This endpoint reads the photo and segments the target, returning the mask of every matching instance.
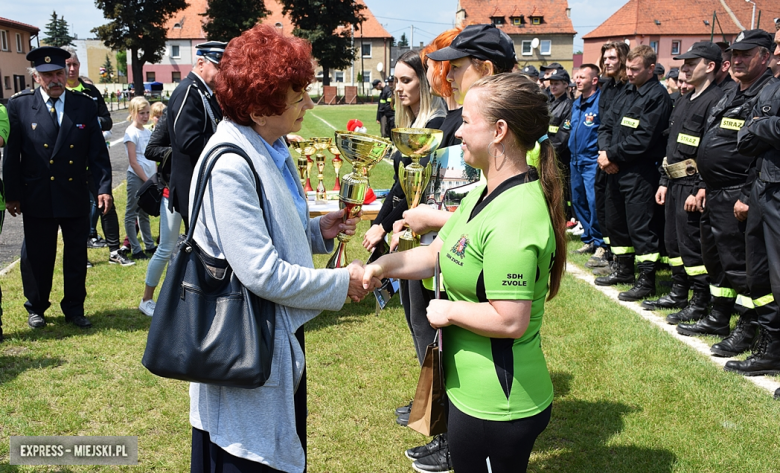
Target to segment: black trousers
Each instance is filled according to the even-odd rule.
[[[606,216],[606,234],[609,235],[612,252],[619,256],[635,256],[640,272],[654,270],[656,262],[660,259],[661,247],[662,220],[655,198],[660,176],[654,165],[633,165],[620,168],[618,173],[608,176],[607,183]]]
[[[702,257],[710,279],[712,296],[735,299],[738,293],[745,295],[749,293],[747,283],[744,224],[736,219],[734,215],[734,206],[741,193],[741,186],[714,190],[707,190],[705,208],[701,216],[700,222]]]
[[[90,219],[90,234],[94,227],[97,217],[92,215],[93,211],[99,216],[107,245],[112,252],[120,248],[120,234],[118,218],[115,205],[112,205],[110,209],[106,214],[102,214],[102,210],[97,207],[97,197],[90,192],[92,205]]]
[[[603,171],[597,166],[594,186],[595,190],[596,208],[597,217],[605,244],[609,246],[611,242],[608,231],[605,224],[606,222],[606,210],[607,188],[607,182],[608,174]]]
[[[772,333],[776,337],[780,337],[780,307],[775,299],[776,294],[780,298],[780,183],[767,183],[757,178],[751,191],[746,231],[746,247],[750,249],[747,255],[747,279],[753,304],[757,313],[759,325]]]
[[[401,301],[405,314],[407,323],[410,330],[420,366],[422,366],[426,351],[427,346],[432,343],[436,334],[436,330],[430,324],[427,318],[427,308],[431,300],[434,299],[435,293],[425,288],[420,280],[400,280],[400,284],[401,288],[400,292]]]
[[[513,473],[526,471],[531,453],[536,439],[546,428],[550,421],[552,404],[540,413],[530,417],[508,421],[489,421],[472,417],[460,411],[450,402],[448,414],[448,439],[453,467],[456,472],[488,473],[487,460],[489,459],[491,473]]]
[[[685,201],[693,193],[695,177],[687,177],[669,181],[666,197],[665,210],[665,243],[669,258],[669,263],[672,268],[673,282],[688,287],[693,286],[694,292],[709,292],[709,278],[702,258],[700,226],[701,213],[697,211],[693,212],[687,212],[684,207]]]
[[[57,247],[58,229],[61,229],[64,246],[63,257],[64,297],[60,304],[62,311],[67,319],[84,314],[87,250],[85,243],[89,233],[89,215],[72,218],[38,218],[23,214],[24,239],[21,254],[21,269],[24,294],[27,299],[24,305],[27,310],[42,315],[50,307],[49,296],[51,291]]]

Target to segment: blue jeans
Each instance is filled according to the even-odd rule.
[[[160,239],[158,248],[150,260],[147,269],[145,284],[151,287],[156,287],[159,283],[163,271],[168,263],[177,242],[181,228],[182,218],[178,212],[170,212],[168,209],[168,198],[164,197],[161,202],[160,221]]]
[[[575,213],[584,230],[581,239],[585,244],[593,243],[599,247],[606,247],[599,224],[596,211],[595,180],[597,166],[596,159],[581,159],[573,156],[570,165],[571,173],[570,177],[572,196],[571,202]]]

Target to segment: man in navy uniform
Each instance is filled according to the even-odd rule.
[[[14,218],[23,212],[24,239],[21,255],[21,270],[29,327],[40,328],[45,326],[44,312],[48,309],[56,254],[58,229],[61,229],[64,244],[63,261],[64,296],[60,305],[67,321],[83,328],[92,326],[84,314],[87,249],[85,243],[89,233],[90,185],[96,189],[99,208],[105,213],[112,207],[110,160],[100,127],[95,103],[88,95],[66,90],[65,60],[71,55],[60,48],[42,47],[29,52],[26,59],[34,63],[33,78],[40,86],[37,90],[27,90],[13,96],[7,104],[12,133],[9,137],[3,167],[3,176],[6,188],[7,209]]]
[[[180,213],[188,229],[189,222],[189,191],[193,170],[209,138],[215,133],[217,125],[222,118],[222,111],[213,93],[219,65],[227,43],[214,41],[196,45],[197,61],[191,72],[179,84],[171,95],[166,111],[167,115],[167,124],[172,147],[171,162],[171,175],[169,184],[170,200],[170,210]]]

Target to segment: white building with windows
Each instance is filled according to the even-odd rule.
[[[518,63],[520,68],[530,65],[537,67],[556,62],[562,65],[570,73],[573,67],[573,41],[576,34],[572,24],[567,0],[546,0],[542,2],[517,2],[505,0],[459,0],[456,19],[460,25],[479,24],[494,24],[510,36],[514,42]]]

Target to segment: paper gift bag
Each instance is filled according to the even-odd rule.
[[[438,435],[447,431],[446,422],[446,412],[445,405],[447,401],[443,377],[442,358],[437,335],[433,343],[427,346],[425,358],[421,370],[413,403],[408,422],[408,427],[427,436]]]

